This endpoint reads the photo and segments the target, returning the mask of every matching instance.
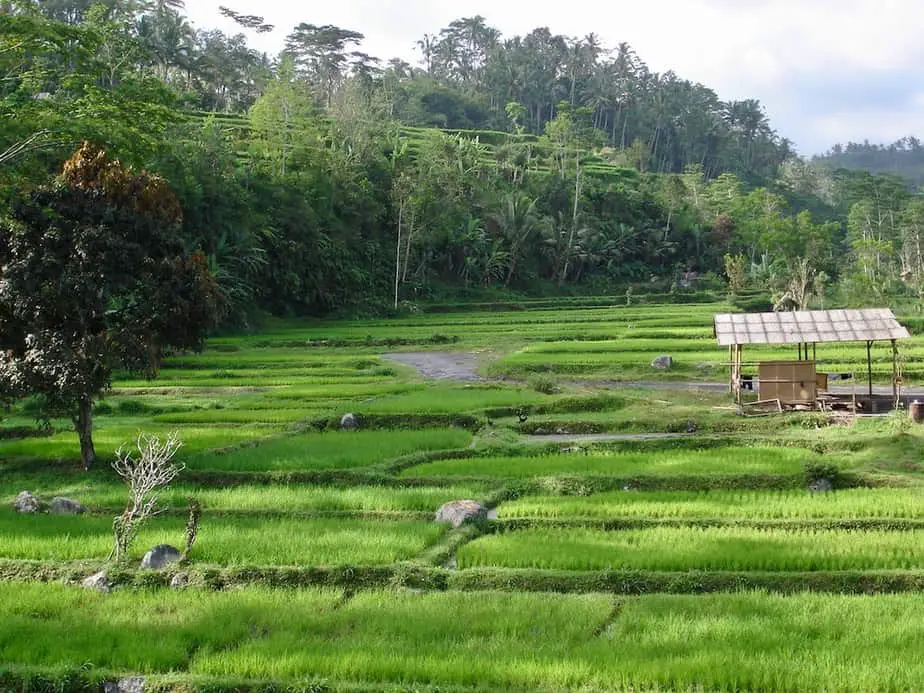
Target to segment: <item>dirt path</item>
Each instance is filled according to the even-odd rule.
[[[423,377],[438,380],[447,380],[465,382],[473,382],[486,380],[477,373],[478,360],[476,354],[465,352],[447,352],[434,351],[430,352],[395,353],[382,355],[385,358],[415,368]]]

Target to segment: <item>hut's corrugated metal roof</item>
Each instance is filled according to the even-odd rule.
[[[890,309],[876,309],[803,311],[748,314],[715,314],[714,319],[714,334],[721,346],[752,344],[812,343],[886,340],[910,338],[909,332],[897,320]]]

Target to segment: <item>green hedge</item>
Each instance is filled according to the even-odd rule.
[[[292,682],[285,682],[198,676],[183,674],[145,676],[145,693],[390,693],[404,691],[418,693],[462,693],[473,689],[454,686],[407,685],[403,686],[393,683],[335,683],[324,680]],[[106,682],[116,682],[127,674],[86,667],[64,668],[38,670],[13,666],[0,663],[0,693],[103,693]]]
[[[470,569],[453,573],[449,585],[450,589],[482,591],[487,590],[574,593],[600,592],[633,595],[660,593],[693,594],[763,590],[788,594],[808,591],[848,594],[865,594],[915,592],[924,589],[924,571],[849,571],[771,572],[695,571],[681,572],[633,571],[553,571],[501,569]]]
[[[459,483],[458,479],[442,477],[434,483],[429,483],[424,479],[413,477],[399,477],[373,470],[366,471],[345,469],[290,471],[239,471],[217,470],[194,470],[186,469],[183,473],[183,482],[205,486],[229,486],[250,484],[259,485],[294,484],[307,484],[321,486],[353,486],[374,485],[392,487],[413,487],[429,485],[442,486],[453,486]],[[497,486],[498,480],[494,478],[493,483]]]
[[[775,520],[710,518],[653,518],[631,517],[632,518],[592,519],[573,518],[565,519],[524,518],[493,520],[488,527],[488,532],[513,532],[537,528],[584,528],[605,531],[614,531],[663,527],[699,527],[703,528],[744,527],[760,529],[812,530],[895,531],[910,531],[924,529],[924,520],[876,518]]]
[[[474,415],[455,413],[444,414],[358,414],[360,429],[409,429],[454,427],[467,429],[474,432],[480,428],[483,421]],[[319,430],[340,429],[340,415],[315,420],[309,424],[310,427]]]
[[[257,584],[281,588],[304,587],[326,587],[355,591],[383,588],[405,588],[425,590],[510,591],[579,593],[595,592],[634,595],[659,593],[690,594],[760,590],[787,593],[808,591],[850,594],[911,592],[924,590],[924,571],[809,571],[795,572],[773,571],[694,571],[676,572],[641,570],[581,571],[487,568],[453,570],[416,564],[407,563],[388,566],[292,567],[188,567],[190,587],[221,590],[241,585]],[[36,581],[75,582],[99,569],[100,563],[52,564],[34,561],[0,561],[0,579],[8,581]],[[162,588],[169,584],[173,571],[113,570],[108,571],[111,582],[122,588]]]
[[[408,454],[386,463],[381,467],[385,473],[396,474],[418,465],[440,460],[457,459],[466,459],[486,455],[488,451],[477,451],[472,448],[428,451]]]
[[[457,335],[448,335],[437,333],[428,337],[412,338],[374,338],[370,336],[351,338],[337,338],[297,340],[261,340],[254,342],[252,346],[258,348],[294,348],[357,347],[361,346],[370,347],[383,347],[429,345],[444,345],[458,343],[461,338]]]

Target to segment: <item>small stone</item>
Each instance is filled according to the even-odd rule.
[[[623,491],[630,492],[637,490],[634,486],[630,484],[627,484],[623,486]]]
[[[535,435],[547,435],[548,433],[546,429],[540,427],[540,428],[535,429],[534,434]]]
[[[174,575],[171,579],[170,583],[170,587],[174,589],[182,589],[188,586],[189,578],[189,574],[185,572],[181,572]]]
[[[151,569],[155,570],[163,568],[182,559],[182,553],[172,545],[162,544],[154,547],[145,554],[140,565],[141,569]]]
[[[666,370],[671,368],[673,363],[672,357],[668,355],[663,355],[655,358],[651,363],[651,367],[658,370]]]
[[[78,502],[64,497],[54,497],[51,502],[49,512],[56,515],[71,515],[86,513],[86,508]]]
[[[689,434],[698,431],[698,425],[693,421],[687,421],[685,427],[685,432]]]
[[[833,483],[828,479],[822,477],[811,482],[808,489],[813,493],[825,493],[833,491]]]
[[[144,693],[145,687],[145,679],[141,676],[133,676],[129,677],[125,677],[115,682],[106,682],[103,688],[105,693]]]
[[[105,570],[103,570],[85,578],[81,584],[83,588],[98,591],[104,593],[109,593],[113,587],[109,581]]]
[[[346,413],[341,417],[340,424],[341,430],[355,430],[359,428],[359,421],[356,415],[352,413]]]
[[[39,511],[41,506],[41,503],[38,497],[27,491],[22,491],[17,496],[13,505],[14,510],[21,513],[35,513]]]
[[[583,447],[575,446],[568,447],[564,447],[560,449],[560,453],[579,453],[584,451]]]
[[[475,500],[460,500],[446,503],[440,507],[435,516],[436,522],[450,522],[455,529],[467,521],[483,519],[487,519],[487,509]]]

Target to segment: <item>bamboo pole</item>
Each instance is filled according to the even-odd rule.
[[[893,400],[893,407],[897,408],[899,403],[898,382],[898,360],[897,341],[894,339],[891,340],[892,348],[892,378]]]
[[[870,408],[872,411],[873,385],[872,373],[871,360],[871,351],[872,341],[867,341],[867,350],[868,372],[868,393],[870,401]]]
[[[729,393],[734,395],[734,381],[735,377],[734,362],[734,346],[729,344]]]

